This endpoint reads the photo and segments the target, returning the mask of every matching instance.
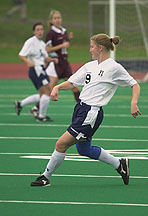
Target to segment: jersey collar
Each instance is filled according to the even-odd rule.
[[[58,28],[52,25],[51,28],[51,29],[57,33],[59,33],[64,34],[66,31],[66,29],[61,26],[61,29]]]

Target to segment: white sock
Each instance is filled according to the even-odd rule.
[[[115,168],[116,169],[119,167],[120,163],[119,158],[113,156],[106,151],[102,148],[101,149],[101,153],[99,159],[100,161],[113,165]]]
[[[23,107],[30,104],[39,102],[40,98],[39,94],[34,94],[36,95],[32,95],[28,97],[21,101],[21,106]]]
[[[66,153],[62,153],[58,152],[55,150],[52,155],[50,161],[49,161],[45,170],[43,174],[45,177],[49,179],[53,172],[54,173],[55,171],[62,163],[63,162],[66,155]]]
[[[40,101],[39,108],[40,106],[39,111],[39,117],[42,118],[46,116],[46,114],[48,106],[50,99],[50,97],[44,94],[43,94],[40,99]]]

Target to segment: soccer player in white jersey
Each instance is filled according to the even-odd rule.
[[[106,151],[102,148],[98,146],[93,146],[91,143],[92,137],[95,132],[101,123],[103,119],[103,111],[102,107],[106,105],[110,100],[113,96],[118,86],[128,86],[132,87],[131,112],[134,118],[141,114],[137,105],[140,92],[140,88],[138,84],[128,73],[122,66],[115,61],[109,57],[109,51],[114,49],[114,45],[118,44],[120,40],[118,36],[111,38],[105,34],[98,34],[90,37],[90,52],[94,61],[87,63],[83,66],[65,82],[58,85],[54,87],[51,93],[51,100],[58,100],[58,94],[59,90],[71,89],[75,86],[81,85],[84,86],[81,92],[80,97],[81,102],[78,103],[75,107],[73,115],[72,124],[68,127],[66,132],[60,137],[56,143],[55,150],[52,155],[43,174],[30,184],[33,186],[46,186],[50,185],[50,178],[57,168],[61,165],[64,160],[66,154],[66,150],[72,145],[76,144],[77,150],[80,155],[86,156],[93,159],[101,161],[112,165],[121,176],[125,185],[129,185],[129,162],[127,158],[118,158],[113,156]]]
[[[53,61],[58,64],[58,59],[56,58],[52,58],[48,57],[48,55],[46,51],[46,46],[42,39],[44,32],[43,24],[41,23],[35,23],[33,27],[33,33],[34,35],[25,42],[19,54],[19,58],[26,63],[29,68],[29,77],[33,83],[39,94],[32,95],[28,97],[21,101],[15,101],[15,108],[17,115],[19,115],[23,107],[29,104],[35,103],[39,102],[40,104],[39,115],[36,116],[36,120],[45,122],[48,121],[52,121],[52,119],[46,115],[47,108],[50,100],[50,96],[51,90],[49,83],[50,81],[48,75],[46,74],[45,67],[45,63],[52,61]]]

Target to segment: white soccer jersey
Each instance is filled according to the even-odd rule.
[[[46,51],[46,47],[45,43],[41,40],[40,40],[35,36],[34,36],[30,38],[24,43],[24,45],[21,50],[19,54],[21,56],[25,56],[33,62],[34,62],[35,66],[44,65],[45,61],[45,58],[49,56],[48,55]]]
[[[89,105],[96,106],[103,106],[107,104],[113,96],[118,86],[132,86],[137,83],[122,66],[112,59],[108,57],[108,59],[104,61],[99,64],[97,60],[87,63],[80,68],[76,73],[71,76],[68,80],[70,82],[75,86],[81,85],[84,86],[79,97],[81,101]]]

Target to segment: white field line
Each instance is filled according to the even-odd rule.
[[[148,152],[148,149],[125,149],[123,150],[105,150],[108,151],[110,153],[126,153],[131,154],[129,153],[134,154],[148,154],[144,152]],[[47,153],[48,152],[44,153],[37,152],[39,153],[29,152],[20,152],[22,153],[18,152],[0,152],[0,155],[45,155],[49,154],[47,155],[52,155],[52,152],[50,153],[51,152]],[[76,153],[68,153],[65,155],[73,156],[75,155],[76,156],[80,155]]]
[[[62,108],[74,108],[74,105],[63,105],[59,104],[61,105],[58,104],[56,105],[51,105],[51,108],[59,108],[59,106]],[[5,108],[10,107],[14,108],[14,104],[12,104],[14,103],[10,104],[4,105],[6,104],[0,105],[0,108]]]
[[[70,175],[66,174],[54,174],[51,176],[56,177],[69,177],[84,178],[121,178],[121,176],[108,176],[92,175],[79,175],[81,174],[77,175],[72,174],[74,175],[68,174]],[[0,173],[0,176],[39,176],[39,174],[35,174],[25,173],[27,174],[21,173]],[[130,176],[130,178],[137,179],[148,179],[148,176]]]
[[[129,117],[127,118],[131,117],[132,119],[132,115],[130,114],[104,114],[105,117]],[[67,115],[65,116],[69,115],[67,116],[72,116],[72,113],[66,113],[68,112],[62,113],[52,113],[51,111],[50,115],[55,116],[63,116]],[[0,113],[0,116],[17,116],[16,113]],[[148,118],[148,115],[144,114],[143,113],[142,115],[138,117],[142,118]],[[28,113],[21,113],[21,116],[30,116],[30,114]]]
[[[30,124],[22,123],[23,124],[17,123],[18,124],[14,123],[0,123],[0,126],[12,126],[21,127],[19,126],[28,127],[67,127],[70,125],[66,124],[37,124],[39,123],[34,124]],[[148,126],[139,126],[141,125],[136,126],[118,125],[102,125],[99,127],[104,128],[117,128],[124,129],[122,128],[127,129],[148,129]]]
[[[111,105],[108,107],[115,109],[130,109],[130,106],[128,105]],[[1,108],[6,107],[14,107],[14,101],[10,102],[12,103],[6,104],[2,104],[1,103],[0,108],[3,107]],[[75,104],[71,105],[66,105],[60,104],[60,107],[63,108],[74,108]],[[52,103],[51,108],[59,108],[59,104],[53,104]],[[148,107],[148,105],[141,105],[140,108],[143,109],[147,109]]]
[[[47,140],[56,140],[60,138],[58,137],[0,137],[0,139],[17,139],[28,140],[26,139],[39,140],[39,139],[42,140],[40,139]],[[93,138],[93,140],[98,141],[118,141],[116,142],[120,141],[124,141],[123,142],[127,141],[132,142],[148,142],[148,140],[133,139],[109,139],[101,138],[103,139],[99,138]]]
[[[16,140],[14,139],[27,140],[57,140],[60,138],[58,137],[2,137],[1,135],[0,139],[9,139]],[[148,142],[148,140],[146,139],[114,139],[98,138],[93,138],[94,141],[108,141],[123,142]]]
[[[148,204],[140,203],[142,204],[134,203],[99,203],[83,202],[66,202],[60,201],[62,202],[58,201],[33,201],[17,200],[0,200],[1,203],[17,203],[22,204],[20,203],[27,204],[49,204],[64,205],[97,205],[112,206],[125,206],[140,207],[148,207]]]

